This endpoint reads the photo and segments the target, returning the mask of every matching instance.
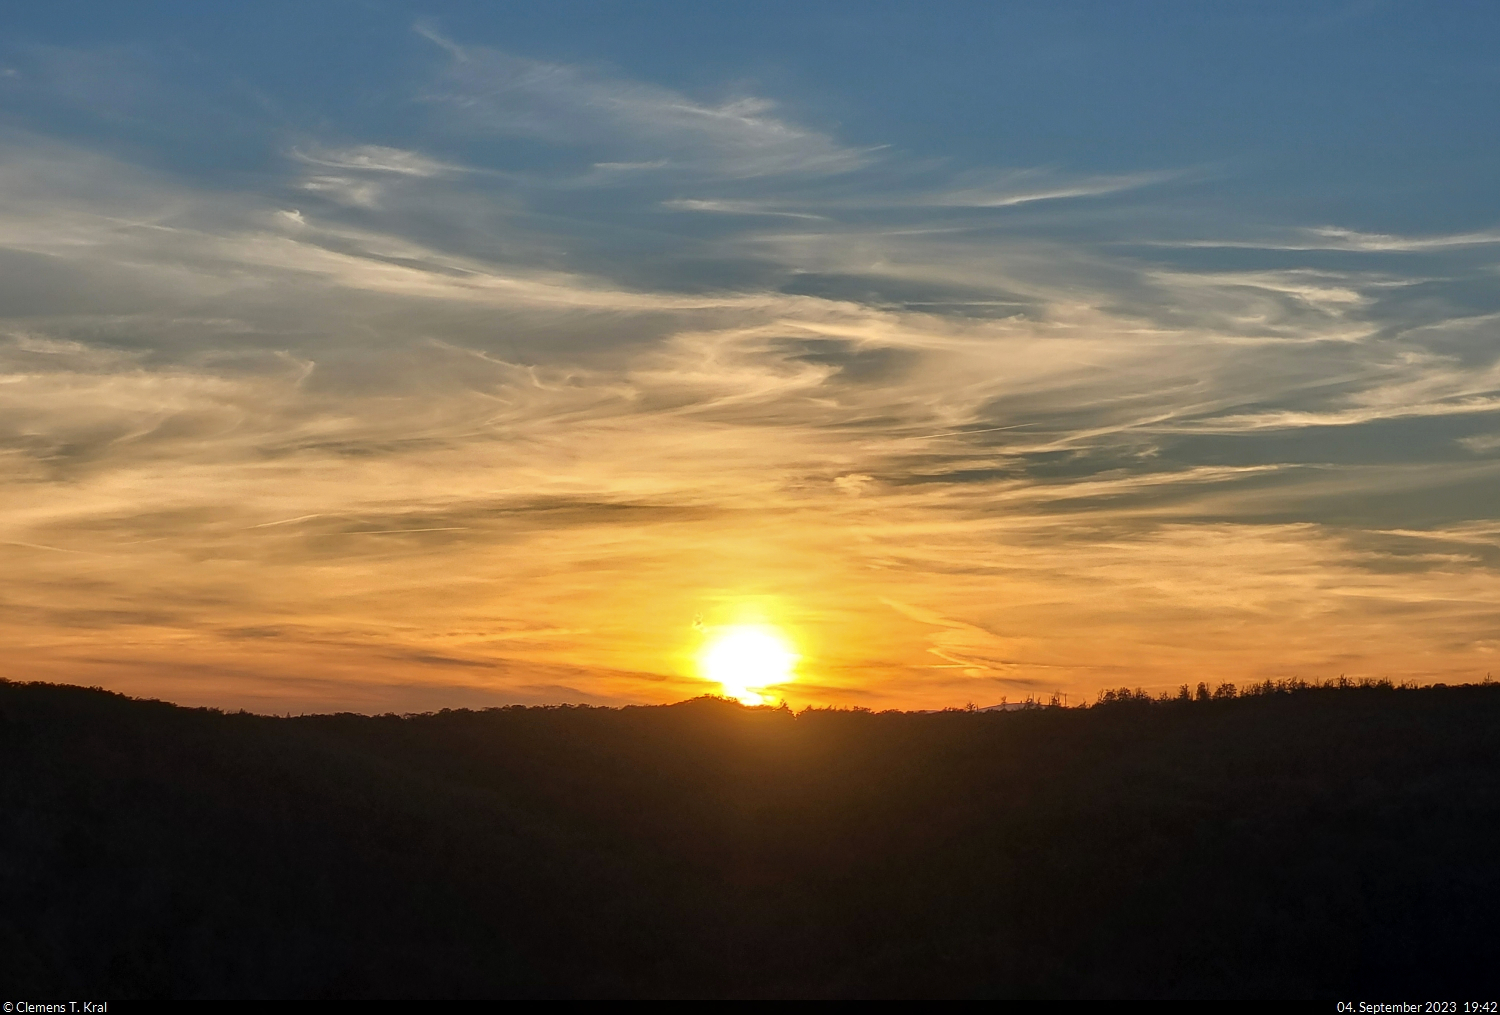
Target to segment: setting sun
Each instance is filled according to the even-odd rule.
[[[793,679],[797,656],[788,643],[775,629],[758,625],[736,625],[722,630],[706,644],[700,656],[700,666],[705,676],[721,685],[723,694],[750,705],[769,703],[776,697],[765,692],[766,688],[786,683]]]

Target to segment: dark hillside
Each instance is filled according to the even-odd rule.
[[[919,714],[749,709],[709,698],[656,709],[521,708],[402,717],[323,716],[289,719],[185,709],[81,688],[0,682],[0,982],[14,995],[180,996],[1334,996],[1494,994],[1500,919],[1500,687],[1314,689],[1213,701],[1120,701],[1093,708]]]

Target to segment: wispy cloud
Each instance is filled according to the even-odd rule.
[[[1417,251],[1500,243],[1500,230],[1421,237],[1407,237],[1367,233],[1334,227],[1320,227],[1307,231],[1326,242],[1330,249],[1344,249],[1368,251]]]
[[[377,145],[366,144],[339,148],[312,147],[308,150],[292,148],[293,157],[308,164],[333,169],[380,173],[392,173],[406,176],[431,177],[447,173],[467,171],[462,167],[441,162],[412,151]]]
[[[453,59],[427,98],[476,128],[565,144],[608,147],[613,169],[624,163],[732,178],[793,174],[843,173],[868,163],[869,153],[840,145],[832,137],[775,115],[776,103],[762,97],[742,96],[715,103],[696,100],[675,91],[581,67],[540,61],[487,48],[455,45],[428,26],[419,32],[448,50]]]
[[[1298,229],[1280,238],[1161,241],[1144,241],[1153,245],[1204,248],[1233,248],[1294,251],[1421,252],[1500,244],[1500,230],[1493,230],[1425,236],[1406,236],[1363,232],[1335,226],[1321,226]]]
[[[998,174],[983,174],[983,179],[976,181],[972,172],[957,179],[923,180],[921,185],[892,189],[888,181],[877,177],[860,183],[845,184],[835,196],[824,192],[753,199],[713,198],[674,198],[661,203],[672,210],[819,218],[864,211],[907,211],[930,209],[1003,209],[1044,202],[1119,194],[1181,178],[1186,174],[1175,172],[1156,172],[1104,177],[1071,178],[1066,174],[1034,169]]]
[[[785,211],[768,204],[749,200],[674,199],[661,202],[661,206],[670,210],[742,215],[756,215],[817,220],[827,220],[825,216],[805,212]]]
[[[1110,195],[1138,189],[1181,178],[1184,174],[1179,172],[1154,172],[1109,176],[1084,177],[1070,180],[1065,177],[1048,179],[1039,169],[1011,174],[986,184],[942,190],[914,197],[914,203],[939,207],[993,208],[1010,207],[1038,202]]]

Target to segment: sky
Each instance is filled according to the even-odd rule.
[[[771,630],[797,659],[765,700],[875,708],[937,708],[1136,687],[1347,676],[1422,682],[1482,680],[1500,660],[1500,8],[1490,3],[474,3],[369,2],[13,5],[0,53],[0,673],[256,712],[407,711],[506,704],[667,702],[721,690],[701,661],[726,631]]]

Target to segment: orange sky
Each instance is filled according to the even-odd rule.
[[[1393,495],[1489,474],[1487,466],[1322,467],[1150,465],[1149,442],[1181,386],[1153,356],[1221,371],[1256,347],[1166,333],[1117,342],[1122,324],[1080,309],[1068,320],[963,323],[799,298],[743,309],[715,328],[697,308],[666,314],[666,336],[617,365],[528,367],[433,338],[372,353],[371,377],[356,391],[279,351],[233,376],[207,365],[158,368],[60,340],[21,336],[10,347],[38,366],[11,382],[12,397],[65,451],[35,459],[6,485],[6,634],[10,676],[84,682],[173,700],[275,711],[314,709],[404,710],[517,701],[659,702],[710,691],[693,662],[708,631],[749,618],[781,627],[802,657],[796,682],[778,690],[789,702],[927,708],[1059,692],[1085,698],[1102,686],[1378,674],[1405,679],[1474,679],[1491,665],[1496,578],[1476,558],[1496,548],[1500,526],[1476,522],[1410,531],[1267,517],[1294,505]],[[854,360],[866,353],[909,354],[914,366],[887,380],[855,385],[804,353],[811,346]],[[1113,466],[1039,480],[1016,465],[1027,456],[1084,456],[1106,449]],[[373,279],[343,278],[342,306],[386,308],[388,269]],[[1094,403],[1089,426],[1061,427],[1061,408]],[[627,310],[572,325],[603,329]],[[1017,429],[961,435],[980,423]]]

